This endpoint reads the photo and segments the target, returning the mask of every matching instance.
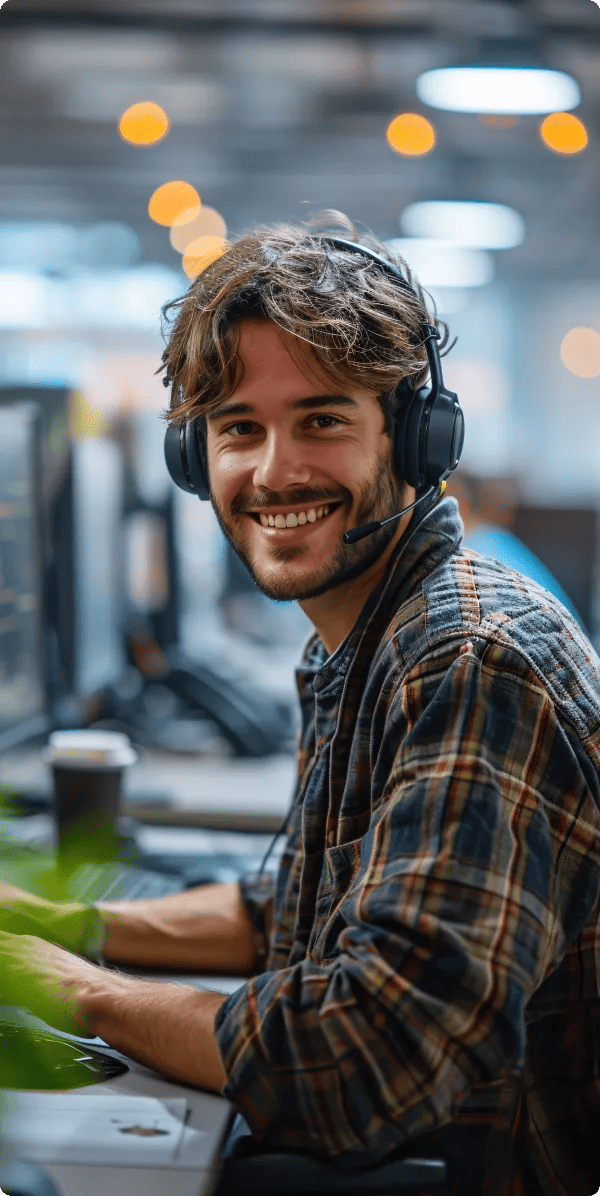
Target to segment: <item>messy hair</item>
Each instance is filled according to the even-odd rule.
[[[240,383],[243,370],[238,356],[239,322],[246,317],[270,321],[309,346],[315,360],[335,383],[352,380],[372,389],[381,403],[389,432],[396,402],[396,389],[403,378],[411,391],[423,384],[427,375],[427,361],[420,324],[433,321],[442,330],[440,349],[449,341],[446,325],[428,312],[425,294],[404,260],[372,235],[362,236],[359,241],[399,267],[412,290],[407,289],[376,262],[328,242],[327,233],[358,242],[358,233],[349,219],[339,212],[323,212],[310,226],[298,227],[286,224],[259,227],[235,240],[225,252],[202,271],[183,296],[163,308],[167,344],[162,358],[163,384],[171,386],[171,403],[164,416],[174,426],[215,409]]]

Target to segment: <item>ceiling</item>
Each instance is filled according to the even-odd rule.
[[[6,0],[0,11],[0,203],[3,220],[125,221],[141,238],[141,261],[179,265],[166,231],[147,217],[148,198],[160,182],[184,177],[198,188],[204,202],[221,211],[232,234],[260,221],[299,219],[322,207],[340,208],[384,238],[398,235],[398,214],[408,203],[431,198],[482,199],[508,204],[523,216],[528,233],[521,247],[496,254],[497,275],[513,285],[600,277],[600,8],[596,0],[184,0],[116,0]],[[587,150],[574,156],[554,155],[538,138],[539,117],[522,117],[516,129],[489,128],[475,116],[428,110],[415,98],[415,79],[424,69],[463,62],[535,63],[570,71],[580,85],[583,101],[578,113],[591,136]],[[125,144],[115,126],[128,104],[151,98],[164,106],[173,122],[170,135],[146,149]],[[436,126],[437,147],[425,157],[410,160],[391,151],[384,134],[391,117],[407,109],[424,112]]]

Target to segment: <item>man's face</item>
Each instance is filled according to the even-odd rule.
[[[221,529],[264,593],[273,600],[286,601],[314,598],[360,575],[376,562],[399,529],[395,522],[352,546],[342,543],[344,531],[398,511],[403,505],[403,491],[390,470],[391,441],[384,431],[384,415],[374,393],[358,384],[337,385],[323,373],[306,345],[269,322],[247,320],[240,323],[239,353],[244,376],[234,392],[207,420],[207,448],[212,501]]]

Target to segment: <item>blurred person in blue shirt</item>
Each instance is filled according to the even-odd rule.
[[[449,481],[447,493],[457,498],[464,527],[463,546],[473,550],[521,573],[554,594],[578,622],[583,631],[588,632],[579,613],[566,593],[549,569],[509,528],[514,510],[514,499],[509,485],[499,483],[497,479],[490,480],[461,469]]]

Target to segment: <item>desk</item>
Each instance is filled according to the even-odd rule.
[[[153,750],[141,750],[137,762],[126,772],[124,782],[124,813],[146,822],[240,830],[272,832],[277,830],[290,807],[296,778],[296,761],[292,755],[280,755],[257,759],[222,759],[185,755]],[[50,774],[39,749],[28,748],[4,753],[0,761],[0,785],[7,788],[40,790],[50,794]],[[155,794],[157,799],[162,791],[173,803],[167,807],[158,801],[140,802],[135,794]]]
[[[90,1096],[113,1093],[119,1096],[141,1096],[159,1099],[184,1098],[190,1109],[189,1126],[207,1131],[206,1156],[210,1162],[204,1169],[176,1167],[147,1168],[142,1165],[129,1167],[71,1164],[38,1164],[55,1182],[60,1196],[209,1196],[218,1177],[220,1148],[231,1123],[233,1111],[229,1103],[221,1097],[169,1080],[126,1058],[130,1070],[125,1075],[77,1090],[83,1100]],[[153,974],[149,979],[165,983],[175,979],[183,983],[224,992],[232,992],[243,983],[243,979],[228,977],[169,976]],[[100,1042],[92,1039],[89,1046],[102,1048]],[[147,975],[136,969],[135,974],[141,977]]]
[[[125,1075],[77,1091],[84,1101],[88,1096],[113,1093],[120,1096],[144,1096],[158,1099],[185,1098],[190,1109],[189,1125],[207,1132],[206,1155],[213,1162],[204,1169],[176,1167],[147,1168],[70,1164],[40,1164],[55,1183],[61,1196],[209,1196],[217,1177],[220,1147],[233,1117],[232,1107],[223,1098],[169,1080],[127,1059],[129,1070]],[[38,753],[29,752],[3,757],[1,779],[16,786],[41,788],[49,781]],[[244,981],[237,977],[155,974],[149,976],[141,970],[122,968],[132,974],[165,983],[173,980],[199,988],[207,988],[226,993],[235,991]],[[152,835],[152,844],[164,837],[169,841],[157,846],[181,852],[185,856],[185,838],[190,839],[189,847],[196,851],[199,831],[148,827],[147,833]],[[34,822],[44,824],[35,828],[34,841],[45,840],[49,817],[41,814]],[[166,779],[152,774],[152,782],[166,784]],[[186,772],[191,782],[192,764],[186,759]],[[289,802],[289,790],[282,805],[284,814]],[[148,777],[151,765],[145,760],[143,767]],[[276,763],[270,775],[277,779],[278,769]],[[200,769],[204,761],[194,761],[194,769]],[[101,1046],[99,1042],[90,1041],[90,1046]],[[288,773],[290,761],[284,758]],[[169,786],[175,780],[170,773]],[[241,784],[238,793],[246,792]],[[220,783],[224,787],[224,772]]]

